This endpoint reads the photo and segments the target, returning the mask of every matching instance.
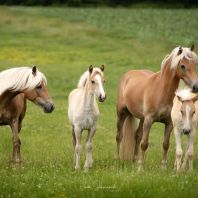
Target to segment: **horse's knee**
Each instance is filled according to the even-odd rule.
[[[141,144],[141,148],[143,151],[147,150],[149,143],[145,141],[142,141]]]
[[[181,157],[183,153],[182,149],[177,149],[176,152],[176,156],[177,158],[181,158]]]
[[[75,149],[76,154],[79,154],[81,152],[82,148],[82,146],[81,145],[77,145],[76,144]]]
[[[16,148],[20,148],[21,143],[20,139],[16,139],[18,140],[14,140],[13,143],[14,147]]]
[[[166,152],[169,148],[169,142],[164,142],[163,144],[163,148]]]
[[[137,143],[138,141],[138,144],[141,140],[141,136],[140,132],[136,132],[135,139]]]
[[[192,160],[191,159],[193,158],[194,154],[193,150],[189,151],[187,151],[188,159]]]
[[[91,143],[87,143],[86,146],[87,151],[90,152],[92,149],[92,144]]]
[[[119,142],[121,141],[123,136],[121,132],[119,133],[117,133],[116,137],[116,141]]]

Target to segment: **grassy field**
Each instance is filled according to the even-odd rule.
[[[0,150],[0,197],[54,197],[61,198],[78,197],[190,197],[198,197],[198,142],[196,137],[195,146],[194,171],[184,173],[178,176],[173,172],[173,167],[175,148],[173,135],[172,134],[168,162],[168,169],[165,173],[161,170],[160,163],[162,155],[163,125],[159,124],[153,125],[150,135],[150,143],[146,158],[145,172],[137,173],[137,167],[132,162],[114,161],[116,123],[115,104],[118,81],[122,74],[128,70],[145,68],[155,71],[159,70],[162,59],[177,45],[189,46],[192,42],[198,47],[198,10],[124,9],[111,9],[107,8],[95,9],[47,8],[35,7],[0,7],[0,69],[3,70],[13,66],[36,65],[47,76],[49,91],[53,98],[57,109],[51,114],[45,115],[40,108],[29,102],[21,133],[23,166],[21,168],[15,167],[8,167],[8,157],[12,148],[10,127],[1,127]],[[93,168],[86,174],[83,170],[75,172],[73,168],[73,151],[70,128],[67,117],[67,95],[75,87],[80,76],[90,64],[97,65],[105,64],[105,76],[106,80],[105,89],[108,97],[105,103],[99,105],[101,113],[98,129],[94,138],[93,152],[94,162]],[[81,163],[83,167],[85,156],[83,151]],[[83,135],[83,146],[85,142],[86,131]]]

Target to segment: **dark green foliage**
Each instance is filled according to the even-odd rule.
[[[165,8],[167,4],[168,7],[187,7],[185,8],[197,6],[198,4],[196,0],[0,0],[0,4],[11,5],[40,5],[45,6],[54,5],[58,5],[77,6],[87,6],[91,5],[92,6],[96,5],[117,6],[130,6],[136,4],[143,4],[143,5],[147,4],[151,6],[155,5],[155,4],[159,6],[159,8],[161,4]]]

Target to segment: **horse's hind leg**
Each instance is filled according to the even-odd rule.
[[[123,136],[123,128],[124,122],[127,116],[127,114],[125,110],[123,109],[121,113],[118,114],[117,123],[117,133],[116,138],[117,146],[116,150],[115,159],[120,159],[120,146]]]
[[[135,141],[136,139],[134,154],[134,159],[132,160],[136,161],[138,159],[139,147],[142,137],[143,128],[143,124],[144,120],[140,120],[139,125],[136,131],[135,136]]]
[[[170,123],[165,124],[164,139],[163,146],[163,154],[162,165],[163,169],[166,169],[167,167],[167,155],[169,147],[170,135],[173,127],[172,122],[168,122]]]
[[[21,162],[20,149],[21,142],[20,141],[19,134],[20,126],[18,122],[18,119],[17,119],[13,121],[11,125],[12,130],[13,134],[13,150],[10,161],[15,163],[19,163]]]
[[[72,142],[75,150],[76,141],[76,138],[74,128],[73,124],[72,126]]]
[[[88,130],[88,134],[86,146],[86,159],[85,163],[84,168],[87,169],[91,167],[93,162],[92,155],[92,143],[93,137],[95,133],[96,129],[94,126],[93,128],[92,128]]]
[[[75,152],[75,159],[76,163],[75,166],[75,170],[80,169],[80,157],[82,148],[81,143],[81,141],[82,129],[78,127],[74,127],[75,135],[76,139]]]

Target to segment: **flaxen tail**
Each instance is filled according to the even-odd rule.
[[[123,132],[122,147],[122,158],[125,160],[132,160],[134,155],[135,143],[135,136],[136,126],[136,122],[135,117],[131,116],[128,116],[125,120],[123,128]]]

